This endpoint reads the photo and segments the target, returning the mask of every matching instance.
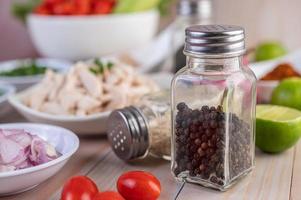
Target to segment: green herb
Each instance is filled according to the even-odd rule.
[[[90,68],[90,71],[95,74],[101,74],[103,73],[105,69],[111,70],[111,68],[115,65],[111,62],[107,62],[109,63],[105,64],[98,59],[95,59],[94,62],[95,66]]]
[[[14,2],[11,9],[12,14],[16,17],[23,22],[27,21],[26,20],[27,15],[33,12],[34,8],[36,8],[41,2],[41,0],[29,0],[25,3],[18,3]]]
[[[18,76],[25,76],[36,75],[43,74],[46,72],[47,68],[48,67],[42,66],[37,65],[35,61],[33,61],[29,63],[25,63],[18,67],[8,71],[4,71],[0,72],[0,76],[7,76],[11,77]]]
[[[107,63],[107,68],[110,70],[113,66],[114,64],[110,62]]]

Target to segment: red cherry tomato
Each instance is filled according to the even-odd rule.
[[[98,193],[98,189],[95,183],[89,178],[85,176],[75,176],[77,177],[72,177],[70,180],[65,183],[62,193],[61,198],[61,200],[93,200],[93,197]]]
[[[95,200],[125,200],[119,193],[112,191],[106,191],[104,192],[99,193],[92,199]]]
[[[70,15],[74,13],[75,11],[75,7],[74,2],[70,1],[66,1],[61,3],[55,4],[53,6],[53,13],[56,15]]]
[[[87,15],[91,13],[91,8],[92,8],[91,4],[92,6],[91,0],[74,0],[75,2],[75,6],[76,8],[74,14],[79,15]]]
[[[111,0],[101,0],[103,1],[99,1],[95,2],[93,13],[96,14],[108,14],[112,12],[114,4],[113,6],[113,4]]]
[[[155,200],[159,197],[161,190],[160,182],[159,181],[156,177],[151,174],[147,172],[141,171],[130,171],[120,176],[117,182],[117,188],[119,193],[127,200]]]
[[[51,10],[45,5],[41,5],[39,6],[34,9],[34,13],[42,15],[50,15],[51,14]]]
[[[50,4],[57,4],[63,2],[63,0],[45,0],[43,1],[44,3],[49,5]]]

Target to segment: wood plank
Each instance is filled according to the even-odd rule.
[[[208,189],[203,188],[199,186],[190,184],[186,184],[180,195],[178,199],[181,200],[199,200],[201,196],[203,199],[218,200],[278,200],[288,200],[290,195],[290,191],[292,171],[293,166],[294,154],[294,150],[293,148],[283,153],[275,155],[265,154],[258,151],[256,153],[256,166],[254,171],[249,175],[239,182],[232,188],[226,192],[221,192],[215,191]]]
[[[301,142],[299,142],[297,146],[296,144],[295,153],[294,162],[292,179],[291,186],[291,194],[290,199],[293,200],[297,200],[301,199]]]
[[[27,120],[22,117],[19,113],[12,108],[11,107],[7,114],[4,114],[6,115],[0,117],[0,123],[12,123],[23,122],[27,122]]]

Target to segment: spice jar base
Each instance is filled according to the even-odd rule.
[[[207,180],[200,178],[202,177],[194,176],[190,176],[188,171],[181,172],[181,173],[176,176],[174,175],[175,180],[182,183],[185,181],[188,183],[194,184],[209,188],[220,191],[224,192],[231,188],[233,186],[241,179],[248,175],[253,169],[255,167],[252,167],[233,178],[229,183],[225,183],[222,181],[219,182],[217,179],[215,182],[209,179]]]

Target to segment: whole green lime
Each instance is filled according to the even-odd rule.
[[[277,58],[285,55],[287,52],[285,48],[281,43],[277,42],[267,42],[259,44],[255,51],[255,61],[263,61]]]
[[[301,135],[301,112],[298,110],[286,107],[281,106],[269,105],[257,105],[256,110],[256,146],[265,152],[274,153],[278,153],[286,150],[293,146],[297,142]]]
[[[301,110],[301,78],[291,78],[281,81],[280,83],[274,90],[272,94],[271,103],[272,104],[285,106],[298,109]]]

